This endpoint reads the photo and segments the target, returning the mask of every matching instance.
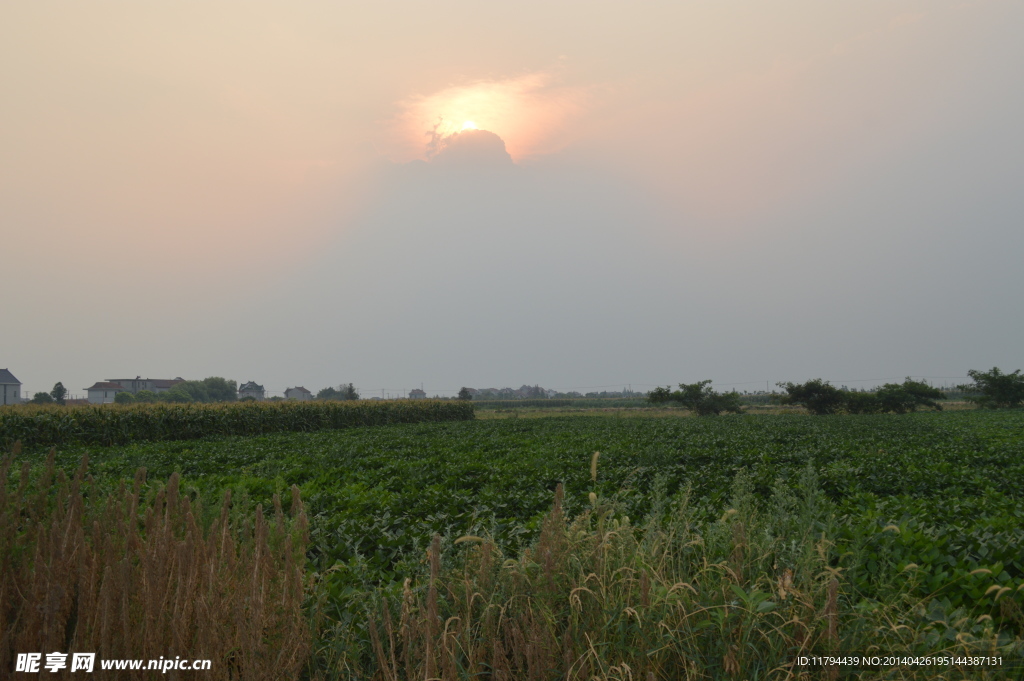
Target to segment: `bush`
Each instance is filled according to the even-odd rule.
[[[43,392],[36,392],[30,402],[30,403],[39,405],[46,404],[52,404],[55,402],[53,398],[49,393]]]
[[[935,400],[945,399],[945,393],[923,382],[914,381],[908,376],[902,384],[886,384],[876,391],[875,395],[881,411],[902,414],[916,411],[918,407],[926,407],[941,411],[942,407]]]
[[[857,392],[849,391],[845,396],[846,411],[851,414],[875,414],[884,412],[883,407],[877,396],[871,393]]]
[[[115,394],[114,401],[117,404],[131,404],[135,402],[135,396],[131,393],[127,391],[123,391]]]
[[[736,413],[741,413],[740,397],[738,393],[734,391],[727,393],[718,393],[711,388],[712,380],[705,380],[694,384],[679,384],[680,390],[672,392],[668,387],[655,389],[648,393],[648,399],[651,403],[656,404],[675,402],[701,416],[717,415],[724,411]]]
[[[1024,377],[1019,370],[1006,374],[1002,373],[998,367],[994,367],[990,372],[984,372],[973,370],[968,371],[968,375],[974,380],[973,384],[957,386],[969,395],[967,399],[984,408],[1011,408],[1020,406],[1024,399]]]
[[[776,384],[786,390],[787,394],[781,398],[782,404],[803,405],[811,414],[822,415],[841,413],[846,405],[846,393],[819,378],[807,381],[803,384],[783,383]]]
[[[159,397],[155,392],[147,390],[142,390],[134,395],[134,401],[138,403],[154,403],[158,401]]]

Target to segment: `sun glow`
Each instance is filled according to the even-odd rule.
[[[563,86],[553,74],[540,72],[510,79],[485,81],[450,87],[427,96],[416,96],[399,103],[399,110],[392,120],[388,138],[381,145],[394,160],[408,161],[417,158],[429,158],[446,138],[465,130],[482,130],[491,132],[502,138],[513,160],[555,152],[570,142],[572,137],[570,123],[579,116],[588,97],[585,89]]]

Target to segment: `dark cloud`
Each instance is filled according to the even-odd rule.
[[[469,170],[490,169],[504,169],[512,167],[513,161],[506,149],[505,142],[495,133],[485,130],[472,129],[463,131],[447,137],[438,144],[439,150],[431,159],[431,163],[441,167]]]

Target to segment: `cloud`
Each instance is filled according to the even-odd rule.
[[[512,166],[512,159],[507,150],[505,143],[498,135],[486,130],[465,130],[443,138],[437,138],[434,152],[430,156],[431,162],[442,167],[471,169],[494,168],[507,168]]]
[[[552,153],[563,148],[572,141],[571,125],[583,112],[588,99],[588,89],[564,84],[551,72],[537,72],[507,79],[485,80],[449,87],[429,95],[410,96],[397,104],[397,111],[384,127],[384,138],[379,146],[391,160],[402,161],[428,158],[432,143],[459,133],[467,121],[472,121],[476,127],[493,132],[505,140],[509,155],[515,160]]]

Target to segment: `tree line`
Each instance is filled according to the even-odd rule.
[[[778,400],[782,404],[803,406],[809,413],[818,415],[841,414],[880,414],[884,413],[905,414],[923,408],[942,410],[941,400],[947,399],[944,392],[924,382],[907,377],[903,383],[887,383],[872,392],[854,391],[838,388],[819,378],[800,383],[782,382],[776,384],[786,391]],[[957,390],[964,392],[966,399],[983,408],[995,409],[1020,407],[1024,400],[1024,377],[1019,370],[1009,373],[1002,372],[997,366],[986,372],[975,370],[967,371],[972,383],[957,386]],[[741,413],[741,395],[736,390],[720,393],[711,388],[712,380],[705,380],[691,384],[679,384],[679,389],[674,391],[669,387],[658,387],[647,394],[648,401],[653,404],[674,403],[689,409],[699,416],[717,415],[723,412]]]

